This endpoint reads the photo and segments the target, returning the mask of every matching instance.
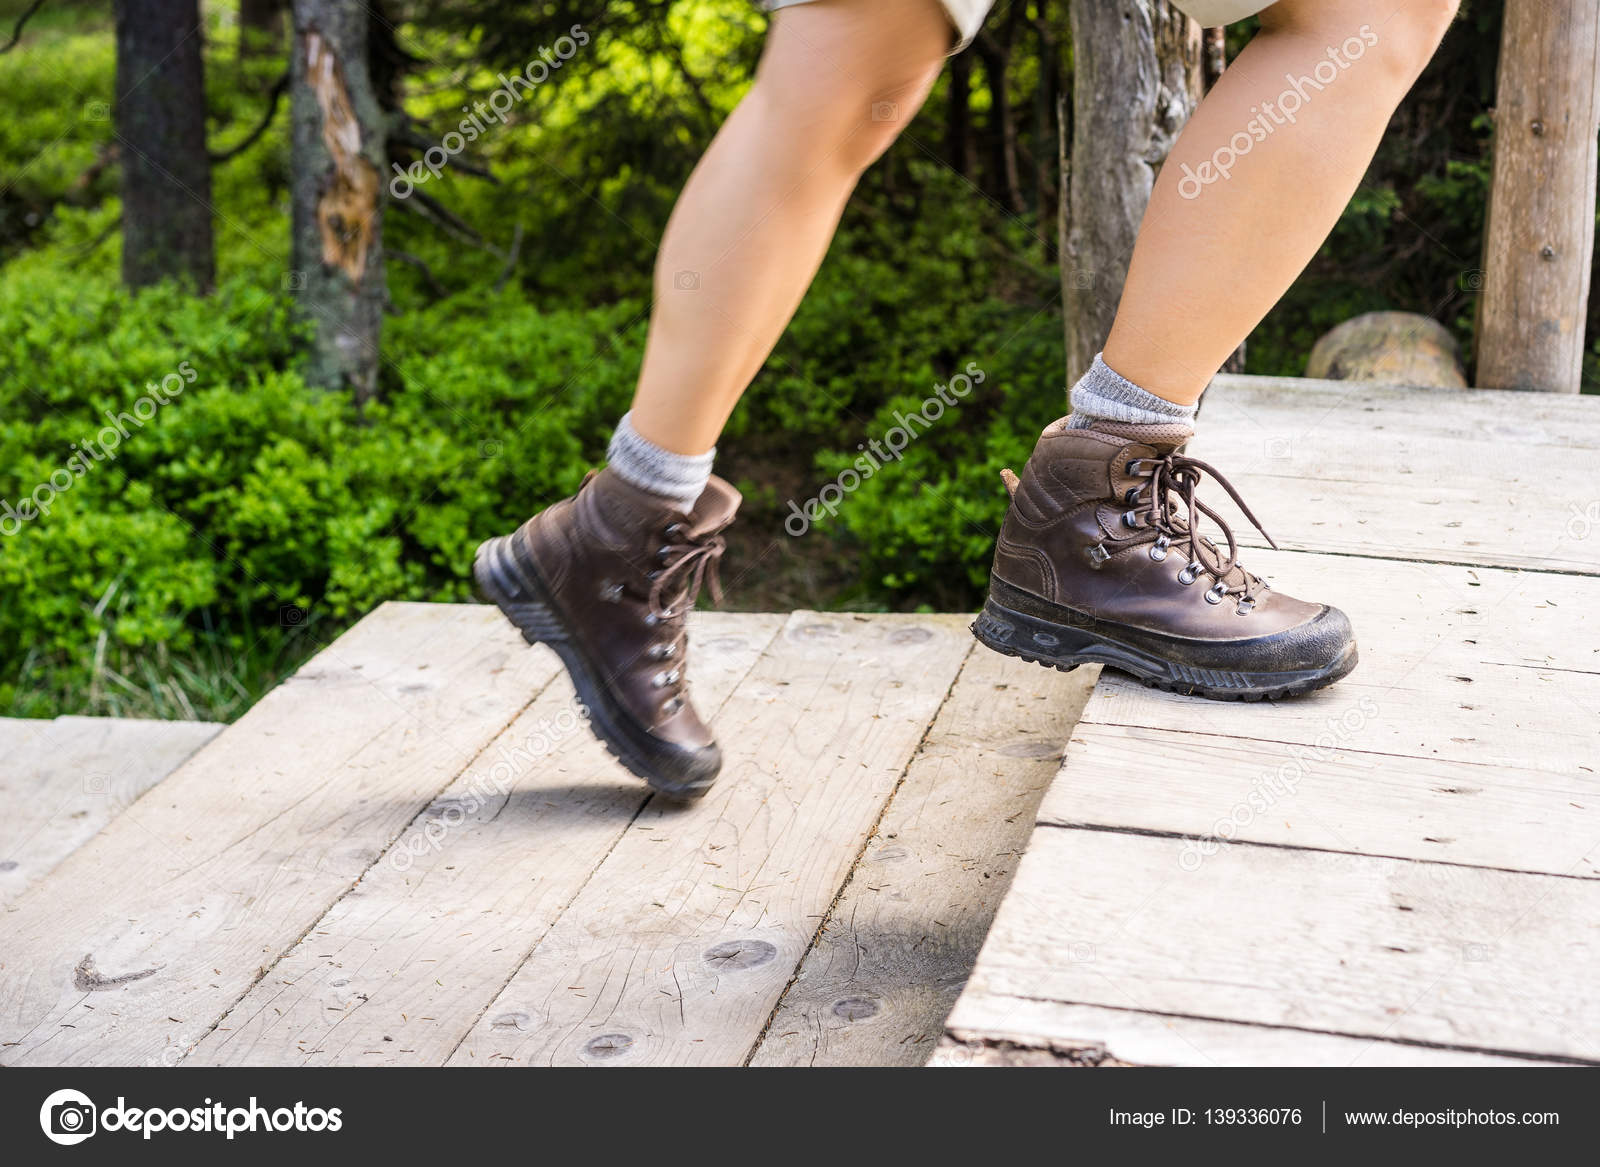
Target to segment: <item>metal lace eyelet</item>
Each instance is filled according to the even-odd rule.
[[[1160,562],[1167,558],[1170,541],[1166,535],[1160,535],[1149,549],[1149,556],[1153,561]]]
[[[663,712],[669,715],[675,713],[682,708],[684,703],[680,697],[673,696],[663,703],[661,707]]]
[[[1247,615],[1252,611],[1255,606],[1255,601],[1250,598],[1241,598],[1236,610],[1236,614],[1242,616]]]
[[[1142,488],[1138,487],[1132,487],[1124,492],[1124,498],[1125,504],[1132,506],[1136,503]]]
[[[668,541],[672,541],[678,538],[683,533],[684,529],[682,523],[674,522],[667,527],[664,532],[664,536]]]
[[[681,678],[681,670],[677,669],[673,669],[666,674],[666,684],[676,684]]]
[[[661,546],[656,553],[656,557],[658,561],[664,563],[671,554],[671,548],[667,546]]]
[[[659,622],[657,615],[653,612],[647,612],[644,618],[645,626],[652,627],[656,626]]]
[[[1130,510],[1123,513],[1121,519],[1123,526],[1129,529],[1138,529],[1139,524],[1137,515],[1134,511]]]
[[[621,584],[606,581],[601,586],[599,597],[603,603],[617,603],[621,601],[624,589]]]
[[[1127,462],[1125,468],[1125,473],[1130,476],[1136,476],[1138,473],[1136,467],[1145,460],[1143,459],[1132,459]]]
[[[647,573],[647,580],[654,581],[663,573],[657,568],[656,570],[652,570]]]
[[[1183,586],[1189,586],[1196,582],[1201,570],[1201,565],[1197,563],[1190,563],[1178,573],[1177,579]]]
[[[1204,597],[1207,602],[1211,604],[1220,604],[1226,595],[1226,586],[1220,581],[1204,593]]]

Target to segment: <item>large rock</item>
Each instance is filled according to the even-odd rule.
[[[1321,338],[1313,348],[1306,372],[1308,378],[1381,382],[1427,387],[1468,388],[1461,360],[1459,344],[1449,330],[1431,317],[1408,312],[1384,311],[1364,314],[1337,326]]]

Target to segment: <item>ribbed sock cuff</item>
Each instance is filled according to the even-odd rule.
[[[1067,423],[1069,428],[1088,428],[1096,419],[1132,424],[1158,424],[1176,422],[1193,426],[1198,406],[1183,406],[1156,396],[1121,376],[1109,367],[1100,353],[1091,367],[1070,392],[1071,413]]]
[[[683,455],[671,452],[645,439],[633,428],[630,411],[620,420],[608,446],[608,465],[615,473],[635,487],[678,503],[686,510],[697,501],[707,485],[715,458],[715,449],[701,455]]]

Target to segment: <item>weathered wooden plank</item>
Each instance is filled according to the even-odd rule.
[[[853,616],[796,613],[770,651],[725,706],[719,728],[726,759],[724,776],[703,802],[686,810],[653,803],[647,806],[451,1059],[452,1064],[737,1064],[746,1060],[972,646],[966,618],[950,616]]]
[[[1588,783],[1600,766],[1600,580],[1442,565],[1252,550],[1246,562],[1286,591],[1344,607],[1355,625],[1362,659],[1355,672],[1336,686],[1294,701],[1246,704],[1204,701],[1150,691],[1108,670],[1083,716],[1086,723],[1130,725],[1333,749],[1350,749],[1503,767],[1522,772],[1546,771]]]
[[[1112,832],[1044,827],[1037,831],[981,954],[968,995],[1031,999],[1434,1045],[1459,1050],[1600,1062],[1600,1003],[1592,989],[1600,978],[1600,881],[1239,844],[1224,845],[1194,870],[1183,861],[1185,841]]]
[[[1394,1066],[1480,1067],[1485,1066],[1547,1067],[1553,1063],[1365,1038],[1355,1038],[1288,1028],[1259,1026],[976,993],[965,994],[950,1018],[950,1031],[929,1064],[942,1067],[1024,1064],[1074,1066],[1122,1065],[1203,1067],[1250,1066],[1332,1066],[1362,1068]]]
[[[1062,750],[1099,672],[1089,667],[1066,675],[977,648],[968,660],[854,873],[773,1017],[751,1065],[922,1065],[934,1048],[1031,833],[1039,798],[1057,771]]]
[[[1081,724],[1067,750],[1063,776],[1044,798],[1038,817],[1044,824],[1140,830],[1189,836],[1184,861],[1198,866],[1227,839],[1600,879],[1600,775],[1521,771],[1500,765],[1408,758],[1333,746],[1307,747],[1190,732]],[[1600,765],[1600,749],[1588,755]]]
[[[1600,575],[1600,496],[1592,472],[1600,445],[1600,400],[1541,395],[1536,406],[1527,394],[1499,391],[1461,391],[1247,377],[1219,377],[1207,394],[1199,432],[1190,452],[1226,473],[1283,548]],[[1260,535],[1234,523],[1246,545],[1262,546]]]
[[[0,905],[9,902],[108,824],[111,820],[224,728],[214,723],[67,716],[50,721],[0,720]]]
[[[1462,439],[1485,443],[1512,441],[1549,452],[1567,449],[1600,449],[1600,428],[1596,422],[1596,402],[1565,396],[1531,399],[1514,391],[1478,390],[1468,393],[1457,390],[1320,379],[1220,374],[1208,390],[1202,408],[1201,433],[1256,427],[1275,412],[1302,421],[1297,434],[1313,429],[1333,433],[1422,433],[1444,440]]]
[[[309,928],[426,806],[557,672],[557,662],[547,651],[529,651],[494,609],[386,603],[311,662],[11,905],[0,919],[0,1058],[6,1064],[128,1064],[161,1059],[170,1046],[186,1047],[199,1040],[283,951]]]
[[[339,900],[192,1052],[191,1064],[326,1065],[442,1065],[650,798],[649,788],[619,767],[578,716],[572,686],[563,678],[553,684],[430,805],[349,893]],[[713,715],[785,623],[781,615],[693,614],[691,672],[701,712]]]

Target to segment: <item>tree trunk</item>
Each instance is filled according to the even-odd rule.
[[[1108,335],[1126,277],[1128,260],[1157,173],[1203,92],[1201,29],[1165,0],[1128,0],[1112,5],[1099,0],[1070,0],[1070,18],[1074,42],[1073,129],[1069,173],[1063,182],[1061,274],[1063,284],[1069,384],[1086,372]]]
[[[953,170],[962,177],[970,177],[973,169],[972,129],[970,103],[972,51],[969,47],[951,60],[946,123],[946,157]]]
[[[358,0],[293,0],[292,90],[292,285],[313,332],[306,368],[307,382],[325,388],[350,388],[359,403],[376,396],[382,311],[386,293],[381,237],[385,159],[384,122],[371,84],[368,66],[368,8]]]
[[[1038,47],[1039,75],[1034,94],[1033,168],[1033,192],[1039,229],[1044,230],[1059,199],[1054,183],[1057,161],[1055,144],[1061,132],[1054,122],[1057,113],[1060,63],[1058,45],[1051,28],[1048,12],[1043,12],[1035,24]]]
[[[241,58],[274,54],[281,50],[283,42],[285,0],[239,0],[238,20],[240,37],[238,51]]]
[[[1592,0],[1508,0],[1505,10],[1494,135],[1494,166],[1478,321],[1477,383],[1483,387],[1576,393],[1580,391],[1590,279],[1595,240],[1596,136],[1600,128],[1600,10]]]
[[[991,163],[990,168],[997,198],[1013,213],[1021,213],[1025,208],[1017,161],[1017,135],[1015,115],[1009,92],[1009,67],[1014,40],[1015,20],[1024,10],[1024,5],[1016,2],[1011,9],[1011,17],[1004,26],[1004,38],[998,38],[986,30],[978,35],[975,47],[984,64],[985,80],[990,96],[990,115],[986,126]]]
[[[115,0],[116,49],[115,123],[122,164],[123,281],[130,289],[146,286],[167,278],[186,280],[203,293],[212,290],[214,279],[210,164],[206,147],[203,61],[198,0]]]

